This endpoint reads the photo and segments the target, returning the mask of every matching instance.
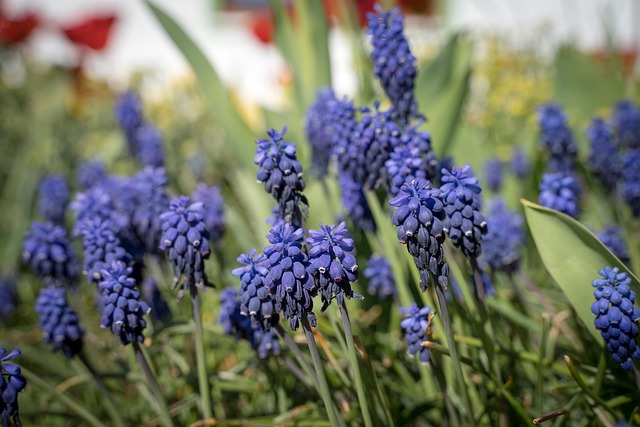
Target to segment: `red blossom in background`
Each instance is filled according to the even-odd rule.
[[[39,24],[39,21],[36,15],[32,12],[27,13],[26,15],[17,19],[12,19],[6,16],[0,10],[0,44],[16,44],[24,41]]]
[[[351,0],[356,10],[358,19],[361,25],[365,26],[367,22],[366,14],[374,11],[374,6],[377,0]],[[339,20],[340,16],[339,0],[323,0],[326,13],[331,22],[335,22]]]
[[[63,28],[62,31],[71,42],[79,46],[83,46],[98,51],[103,50],[108,42],[113,24],[116,20],[116,16],[113,14],[94,16],[86,19],[75,25]]]
[[[273,16],[270,10],[263,10],[252,13],[249,23],[250,29],[257,39],[263,43],[268,44],[272,41],[274,33],[274,21]]]

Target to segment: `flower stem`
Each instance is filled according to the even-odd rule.
[[[163,424],[167,427],[173,427],[173,422],[159,385],[153,373],[141,346],[136,340],[132,344],[137,361],[147,380],[148,385],[155,397],[158,407],[158,412]]]
[[[285,343],[292,353],[300,365],[308,376],[311,382],[318,392],[321,393],[318,383],[317,377],[316,373],[302,353],[296,343],[280,324],[274,326],[276,332]]]
[[[104,382],[93,367],[83,350],[79,351],[78,357],[92,377],[101,395],[104,399],[105,408],[109,414],[114,426],[119,427],[124,427],[125,425],[115,405],[111,394],[108,390]]]
[[[444,293],[440,286],[435,286],[444,328],[454,372],[463,398],[463,403],[469,419],[473,419],[473,411],[465,382],[461,364],[458,354],[451,321]]]
[[[352,366],[354,379],[356,386],[357,395],[365,426],[368,427],[372,427],[373,424],[366,394],[362,378],[359,361],[357,355],[349,316],[346,304],[339,305],[345,338],[347,342],[349,358]]]
[[[193,285],[189,286],[192,308],[192,312],[194,324],[194,335],[196,355],[197,372],[200,394],[200,408],[203,420],[211,420],[213,417],[211,396],[206,365],[202,319],[201,306],[197,288]]]
[[[314,335],[308,320],[306,317],[302,317],[301,320],[302,325],[315,369],[317,378],[319,385],[322,398],[332,427],[338,427],[343,424],[339,422],[336,411],[323,370],[322,364],[314,336]]]

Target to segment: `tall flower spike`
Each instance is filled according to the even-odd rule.
[[[601,232],[597,234],[598,239],[617,257],[624,263],[628,264],[630,260],[630,256],[625,242],[621,234],[620,228],[615,226],[609,225]]]
[[[135,143],[135,155],[138,161],[143,165],[157,168],[164,166],[165,155],[163,145],[162,133],[160,131],[156,126],[151,123],[146,122],[137,127],[134,133]]]
[[[121,261],[129,265],[132,261],[131,255],[123,248],[119,239],[110,220],[102,220],[96,218],[91,220],[86,221],[82,231],[82,242],[84,250],[84,271],[87,276],[87,281],[98,283],[102,280],[102,271],[114,261]]]
[[[267,131],[268,139],[257,140],[256,155],[253,162],[259,166],[257,177],[258,182],[263,183],[267,192],[271,194],[278,203],[281,216],[289,223],[300,224],[307,213],[307,199],[302,193],[306,185],[302,177],[302,167],[296,157],[296,146],[291,142],[282,140],[288,128],[284,127],[280,133],[273,129]]]
[[[429,306],[418,308],[417,304],[413,303],[411,307],[405,307],[401,308],[401,313],[408,316],[401,320],[401,326],[405,334],[404,338],[407,345],[407,353],[411,356],[415,356],[417,352],[421,363],[426,364],[430,362],[430,353],[426,347],[422,347],[421,343],[427,340],[426,333],[429,322],[429,315],[431,310]]]
[[[411,51],[407,40],[404,34],[404,19],[397,8],[385,13],[378,5],[375,14],[367,14],[368,24],[367,33],[371,36],[373,48],[371,54],[375,76],[379,79],[384,90],[391,101],[395,110],[394,115],[399,122],[405,124],[409,122],[418,115],[416,101],[414,97],[414,86],[417,73],[416,60]]]
[[[543,206],[557,210],[575,218],[577,218],[579,205],[578,205],[580,189],[576,180],[572,174],[560,172],[551,174],[548,173],[543,175],[540,187],[539,203]]]
[[[90,161],[83,163],[79,167],[76,176],[76,181],[81,190],[85,191],[93,187],[98,184],[107,180],[108,175],[105,164],[101,161]]]
[[[169,197],[166,190],[168,182],[164,168],[159,168],[147,167],[134,175],[129,181],[129,187],[131,190],[133,208],[131,214],[131,225],[134,229],[137,240],[141,242],[144,249],[147,253],[157,253],[162,233],[161,226],[162,221],[160,215],[169,208]]]
[[[488,265],[493,271],[501,271],[512,273],[518,270],[521,257],[520,248],[525,244],[525,235],[523,227],[524,222],[521,215],[508,209],[503,199],[499,198],[495,198],[489,204],[487,222],[488,232],[483,238],[482,244],[483,252],[479,263]]]
[[[316,279],[323,304],[322,311],[327,309],[334,297],[340,307],[344,304],[344,298],[351,298],[364,299],[363,295],[351,289],[351,282],[358,281],[358,276],[356,259],[351,253],[354,249],[354,242],[346,228],[344,221],[337,225],[325,226],[320,222],[320,230],[309,230],[310,237],[306,241],[308,247],[309,261],[312,267],[309,271]]]
[[[367,263],[367,267],[363,270],[363,275],[368,281],[368,292],[373,295],[377,295],[379,299],[384,300],[392,299],[396,295],[397,291],[395,277],[392,270],[390,261],[382,256],[374,253],[369,259]]]
[[[314,102],[307,111],[304,121],[304,127],[306,136],[311,146],[312,152],[311,173],[321,179],[327,175],[329,165],[333,149],[334,137],[334,125],[330,120],[331,111],[337,101],[335,94],[330,87],[326,87],[316,92],[316,98]]]
[[[430,181],[422,179],[414,179],[405,183],[401,188],[399,194],[389,201],[389,205],[399,208],[393,213],[392,224],[397,227],[397,236],[400,242],[406,244],[408,252],[412,255],[415,263],[420,272],[420,287],[424,292],[432,281],[446,290],[448,285],[448,278],[449,267],[445,261],[443,245],[445,238],[443,226],[446,216],[443,204],[440,198],[440,191],[431,187]]]
[[[485,181],[487,182],[487,186],[494,192],[499,192],[502,187],[503,181],[503,167],[502,163],[499,158],[494,156],[489,158],[485,163]]]
[[[24,262],[31,265],[32,271],[44,281],[46,285],[53,284],[57,286],[70,285],[74,284],[80,272],[80,268],[67,236],[64,228],[49,222],[43,224],[34,222],[31,230],[27,233],[22,247],[23,251],[22,258]]]
[[[282,312],[283,316],[290,321],[291,330],[296,330],[299,326],[299,322],[302,317],[307,317],[311,326],[316,326],[316,317],[313,311],[313,298],[317,292],[313,276],[308,272],[313,268],[309,262],[307,256],[302,249],[302,245],[304,232],[302,228],[296,228],[288,224],[273,227],[267,236],[267,240],[272,244],[264,249],[264,253],[267,258],[268,277],[271,281],[271,292],[275,301],[275,308],[277,312]]]
[[[70,189],[64,177],[57,175],[50,175],[43,178],[39,185],[38,207],[41,214],[45,220],[60,225],[64,223],[65,212],[70,200]]]
[[[352,220],[355,226],[361,230],[372,231],[376,231],[376,225],[369,205],[363,190],[362,185],[354,181],[350,175],[346,173],[339,173],[339,182],[341,193],[341,199],[343,207],[346,213]]]
[[[477,258],[482,253],[482,238],[487,232],[487,224],[480,210],[481,206],[480,194],[481,190],[477,179],[474,175],[470,165],[465,165],[462,169],[454,166],[451,171],[442,169],[442,183],[440,190],[446,213],[446,218],[444,224],[444,229],[454,246],[459,247],[467,258]]]
[[[616,106],[612,118],[612,126],[617,136],[617,141],[620,146],[626,148],[640,148],[640,108],[634,104],[631,100],[621,100]]]
[[[26,379],[21,374],[21,369],[19,365],[10,361],[20,356],[20,350],[16,349],[7,354],[6,348],[0,347],[0,419],[5,427],[9,426],[12,419],[16,427],[21,427],[21,423],[19,415],[18,393],[23,392],[27,384]]]
[[[245,265],[232,270],[232,275],[240,278],[241,285],[240,290],[241,296],[240,311],[242,315],[250,317],[254,326],[261,325],[264,330],[269,330],[271,326],[277,323],[277,316],[274,312],[274,303],[273,298],[270,292],[270,282],[268,278],[267,259],[263,253],[256,256],[256,248],[248,253],[240,255],[237,259],[238,263]]]
[[[538,121],[541,132],[540,142],[546,148],[551,157],[549,161],[549,170],[552,172],[568,171],[572,169],[577,155],[577,146],[574,141],[571,131],[568,126],[566,116],[562,109],[557,104],[549,103],[538,108],[539,117]]]
[[[143,119],[142,112],[142,103],[140,98],[134,91],[128,91],[119,96],[115,106],[115,115],[119,125],[127,133],[131,133],[142,124]]]
[[[640,309],[634,306],[635,294],[629,287],[631,280],[625,272],[619,272],[618,268],[611,268],[606,266],[598,272],[602,278],[593,281],[592,285],[595,289],[594,294],[596,300],[591,307],[591,311],[596,317],[594,323],[596,328],[601,331],[601,336],[605,340],[607,349],[612,355],[613,360],[625,370],[630,371],[633,366],[633,360],[640,360],[640,349],[636,341],[638,330],[637,322],[640,317]]]
[[[354,135],[357,124],[356,109],[352,101],[346,98],[329,103],[329,111],[327,120],[331,127],[333,154],[339,159],[346,155],[347,150],[354,142]]]
[[[623,158],[622,181],[622,195],[626,202],[631,208],[633,215],[640,218],[640,148],[627,150]]]
[[[143,332],[147,325],[146,321],[143,317],[151,311],[148,304],[140,299],[140,293],[135,287],[135,281],[131,277],[132,269],[119,261],[115,261],[102,272],[103,279],[98,286],[102,296],[103,310],[101,324],[101,328],[109,328],[114,335],[118,335],[122,344],[126,345],[134,342],[140,342],[144,340]]]
[[[215,186],[209,186],[199,182],[192,196],[193,202],[201,202],[204,206],[204,220],[210,235],[210,240],[213,245],[221,241],[225,227],[224,210],[224,202],[219,187]]]
[[[513,172],[519,179],[523,179],[530,173],[531,165],[524,151],[520,147],[516,147],[512,154],[511,163],[511,167]]]
[[[590,145],[591,151],[588,160],[588,165],[591,171],[598,181],[608,190],[614,189],[621,176],[622,160],[617,148],[613,141],[613,134],[609,125],[600,118],[594,118],[586,132],[587,137],[590,141]]]
[[[190,203],[189,197],[179,196],[172,201],[167,212],[160,215],[162,223],[162,234],[160,248],[168,253],[169,259],[173,266],[174,274],[174,288],[180,283],[180,289],[177,296],[178,300],[183,298],[186,287],[195,286],[203,290],[208,283],[204,267],[204,261],[210,257],[209,238],[209,233],[204,222],[202,210],[202,203]]]
[[[40,294],[36,302],[35,310],[39,315],[39,327],[43,332],[44,342],[53,346],[53,351],[62,350],[66,357],[71,358],[81,351],[83,344],[84,329],[79,325],[79,319],[72,307],[68,304],[65,290],[60,288],[50,287],[41,289]]]

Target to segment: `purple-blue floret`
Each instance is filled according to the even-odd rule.
[[[502,188],[503,180],[503,165],[500,159],[496,157],[490,157],[485,163],[485,180],[488,186],[492,191],[497,192]]]
[[[622,236],[620,228],[616,226],[608,225],[610,226],[605,227],[603,231],[597,234],[598,239],[621,261],[626,264],[628,264],[630,260],[629,252],[625,241]]]
[[[16,349],[8,353],[5,348],[0,347],[0,419],[5,427],[9,426],[12,419],[16,427],[22,426],[19,414],[18,393],[23,392],[27,386],[27,381],[21,373],[21,369],[19,365],[12,361],[21,355],[20,349]]]
[[[620,147],[634,149],[640,148],[640,108],[630,100],[621,100],[616,106],[611,120],[613,128],[617,137],[617,142]]]
[[[518,270],[521,257],[520,250],[524,245],[525,241],[525,234],[523,226],[524,221],[521,215],[508,209],[503,199],[499,198],[495,198],[489,203],[487,221],[488,232],[483,238],[483,252],[480,258],[480,262],[489,266],[493,272],[500,271],[509,273],[513,273]]]
[[[540,140],[541,144],[548,152],[550,156],[548,165],[551,172],[572,171],[577,154],[578,149],[573,139],[573,136],[568,126],[566,116],[563,110],[557,104],[549,103],[539,107],[537,110],[539,115],[538,122],[541,131]]]
[[[232,269],[232,275],[238,277],[241,283],[240,290],[241,295],[240,312],[252,320],[254,326],[261,325],[264,330],[269,330],[277,319],[274,300],[271,294],[271,283],[268,276],[269,274],[267,259],[264,254],[256,254],[257,250],[254,249],[248,253],[240,255],[236,260],[244,266]]]
[[[575,218],[578,217],[580,188],[573,174],[562,172],[556,173],[547,173],[543,175],[542,182],[539,187],[540,193],[538,200],[541,205],[551,209],[557,210]]]
[[[41,181],[38,188],[38,206],[40,213],[45,220],[60,225],[64,223],[65,214],[70,198],[70,190],[65,178],[58,175],[50,175],[44,177]]]
[[[202,202],[204,207],[203,211],[205,223],[209,231],[211,244],[215,244],[221,241],[225,227],[224,208],[224,201],[221,194],[220,188],[216,186],[209,186],[203,183],[199,183],[196,188],[192,196],[193,202]]]
[[[377,295],[379,299],[384,300],[392,299],[397,293],[395,277],[392,270],[391,263],[388,259],[378,254],[374,254],[368,259],[367,266],[363,271],[363,275],[368,281],[368,292],[372,295]]]
[[[591,149],[587,163],[594,177],[602,184],[604,188],[609,190],[614,189],[621,176],[622,160],[617,147],[614,142],[614,136],[611,128],[605,121],[600,118],[594,118],[586,132],[586,134],[590,142]]]
[[[44,342],[53,346],[53,351],[62,350],[66,357],[71,358],[78,354],[82,350],[83,342],[84,330],[79,323],[79,317],[67,301],[65,290],[61,288],[50,287],[41,289],[40,294],[36,302],[35,310],[39,315],[39,326],[43,333]]]
[[[427,348],[422,346],[421,343],[427,340],[427,329],[429,325],[429,315],[431,310],[429,306],[418,308],[417,304],[413,303],[411,307],[407,307],[401,308],[401,312],[407,317],[401,320],[401,326],[404,331],[404,338],[407,345],[407,352],[411,357],[417,354],[421,363],[426,364],[430,362],[430,354]]]
[[[338,101],[334,92],[330,87],[325,87],[317,92],[315,102],[308,108],[304,121],[304,130],[312,150],[311,169],[311,173],[320,179],[324,178],[327,174],[335,139],[334,132],[335,123],[331,119],[332,112],[336,107]]]
[[[31,230],[26,235],[22,248],[22,258],[23,262],[30,265],[33,272],[43,280],[46,285],[67,286],[75,284],[80,272],[80,267],[66,234],[66,230],[62,227],[50,222],[42,223],[33,222]]]

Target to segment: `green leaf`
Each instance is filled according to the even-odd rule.
[[[590,309],[591,305],[594,301],[592,281],[600,277],[597,271],[606,266],[617,267],[623,272],[627,272],[632,279],[631,287],[636,293],[640,292],[640,284],[638,280],[626,266],[601,243],[595,235],[590,232],[588,228],[572,218],[555,210],[549,209],[525,200],[521,199],[529,228],[544,265],[549,273],[558,284],[569,300],[580,319],[591,333],[598,343],[603,343],[600,334],[593,325],[594,317]]]
[[[207,58],[197,45],[173,19],[157,6],[146,0],[145,3],[190,64],[198,80],[203,95],[215,117],[224,128],[227,134],[228,140],[231,141],[240,161],[247,167],[251,168],[256,136],[239,114],[235,107],[230,93],[222,83],[218,75]]]

